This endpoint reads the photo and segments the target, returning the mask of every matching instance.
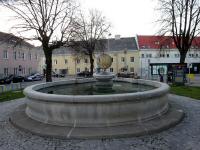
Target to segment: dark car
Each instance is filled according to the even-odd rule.
[[[117,74],[118,77],[129,78],[134,78],[134,73],[130,73],[122,72]]]
[[[0,78],[0,84],[10,84],[12,81],[14,76],[12,75],[11,75],[4,77]]]
[[[90,77],[91,75],[92,74],[88,71],[84,71],[77,73],[77,76],[82,77]]]
[[[52,77],[57,77],[57,78],[61,77],[61,78],[65,77],[65,74],[61,74],[54,72],[52,72]]]
[[[22,76],[21,76],[17,75],[19,76],[14,76],[12,82],[13,80],[13,83],[23,82],[24,81],[24,77]]]

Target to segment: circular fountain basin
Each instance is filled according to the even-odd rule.
[[[92,85],[97,81],[93,79],[80,79],[76,80],[59,81],[57,82],[39,84],[28,87],[23,91],[26,96],[26,106],[21,106],[15,110],[11,116],[10,120],[12,124],[19,128],[41,136],[64,138],[102,138],[125,137],[144,135],[161,131],[175,125],[181,121],[184,115],[183,111],[173,106],[168,104],[168,98],[169,87],[167,84],[154,81],[145,80],[121,79],[115,79],[113,83],[113,90],[107,93],[103,92],[96,92],[95,89],[90,89],[91,93],[87,93],[87,85]],[[117,91],[117,86],[121,85],[127,90],[121,91]]]
[[[24,90],[24,94],[26,95],[27,102],[26,113],[29,117],[40,122],[54,125],[63,126],[90,127],[103,127],[121,125],[131,123],[129,122],[148,120],[154,118],[163,114],[167,112],[168,108],[168,97],[169,85],[162,83],[153,81],[139,80],[125,79],[117,80],[117,82],[123,82],[131,84],[133,83],[147,85],[155,88],[147,91],[131,93],[112,94],[96,95],[64,95],[50,94],[39,92],[44,89],[51,87],[56,87],[62,85],[70,85],[68,86],[79,84],[87,84],[96,81],[92,80],[84,79],[82,80],[76,80],[64,81],[49,83],[34,85],[29,87]]]

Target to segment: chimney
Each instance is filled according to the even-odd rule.
[[[120,35],[115,35],[115,40],[119,40],[120,39]]]

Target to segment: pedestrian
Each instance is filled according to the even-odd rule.
[[[164,81],[163,76],[160,71],[160,67],[158,70],[158,74],[160,79],[160,82],[163,82]]]

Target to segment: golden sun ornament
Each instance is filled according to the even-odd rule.
[[[97,64],[101,69],[105,69],[109,68],[112,64],[112,57],[107,54],[101,54],[101,55],[97,57]]]

